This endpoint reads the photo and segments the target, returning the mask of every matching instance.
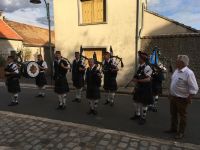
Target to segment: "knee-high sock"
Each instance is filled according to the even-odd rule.
[[[89,100],[90,109],[94,110],[94,100]]]
[[[68,95],[64,94],[62,96],[62,101],[63,105],[66,105],[66,100],[67,96]]]
[[[106,99],[109,103],[110,101],[110,91],[106,91]]]
[[[144,120],[146,118],[148,107],[146,106],[142,106],[142,110],[141,114],[142,114],[141,116]]]
[[[157,107],[158,101],[159,96],[157,95],[155,96],[154,97],[154,106]]]
[[[18,102],[18,93],[16,93],[12,95],[12,101],[14,102]]]
[[[97,109],[98,107],[98,100],[95,100],[94,103],[94,109]]]
[[[114,102],[115,94],[115,92],[110,92],[110,101],[113,102]]]
[[[140,116],[141,114],[141,104],[139,103],[134,103],[135,111],[135,115]]]
[[[60,95],[58,95],[59,105],[63,105],[62,99],[62,95],[58,94]]]
[[[76,97],[77,99],[81,99],[82,89],[84,88],[79,88],[81,89],[76,89]]]

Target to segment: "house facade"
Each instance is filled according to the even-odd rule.
[[[97,54],[97,58],[100,62],[102,60],[102,56],[105,51],[109,51],[109,47],[112,46],[115,55],[122,57],[125,65],[124,69],[119,71],[118,81],[124,81],[124,77],[128,75],[129,77],[132,76],[135,65],[136,58],[136,54],[135,50],[136,46],[136,22],[140,22],[141,16],[137,16],[136,12],[141,10],[141,8],[146,6],[146,0],[140,1],[140,3],[136,0],[123,0],[123,2],[120,0],[72,0],[66,1],[54,0],[54,8],[55,30],[55,44],[57,50],[61,50],[64,57],[67,57],[72,60],[75,51],[79,51],[81,44],[84,50],[84,55],[88,57],[92,57],[94,50]]]
[[[156,15],[152,12],[147,10],[148,6],[146,0],[75,0],[67,0],[69,1],[54,0],[54,8],[55,30],[55,45],[56,49],[62,51],[63,56],[72,60],[75,51],[79,51],[81,44],[84,50],[84,55],[91,58],[93,54],[96,51],[98,60],[102,61],[102,56],[105,51],[109,51],[109,47],[112,46],[115,55],[122,57],[125,65],[124,69],[120,69],[119,74],[117,79],[119,84],[123,85],[130,80],[137,66],[137,53],[141,48],[145,49],[150,47],[154,47],[156,45],[151,45],[152,39],[150,45],[145,42],[144,37],[157,35],[162,35],[169,34],[167,35],[180,34],[191,34],[196,33],[196,30],[175,21]]]
[[[49,54],[48,41],[49,37],[48,33],[48,29],[46,29],[26,24],[13,21],[6,19],[3,15],[1,11],[0,13],[0,55],[2,55],[6,57],[11,54],[12,51],[23,51],[24,61],[35,61],[37,57],[38,54],[42,54],[44,56],[48,58],[50,53]],[[54,33],[53,31],[51,35],[52,39],[52,47],[54,47]]]

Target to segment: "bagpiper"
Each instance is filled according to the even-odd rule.
[[[153,100],[152,104],[149,105],[148,109],[154,111],[152,112],[157,112],[158,108],[157,108],[159,96],[160,95],[162,94],[162,82],[164,79],[163,69],[158,66],[159,65],[156,65],[152,66],[153,71],[152,76],[152,86]]]
[[[73,85],[76,89],[76,96],[74,100],[71,101],[80,103],[81,101],[82,92],[84,85],[84,80],[85,70],[86,70],[85,66],[83,62],[80,58],[80,54],[79,52],[75,52],[75,58],[72,65],[72,77]]]
[[[20,73],[18,69],[18,65],[14,62],[14,57],[12,56],[8,56],[7,60],[7,64],[8,64],[5,69],[6,84],[8,92],[12,94],[12,98],[11,103],[7,106],[13,106],[18,105],[18,93],[21,92],[19,80],[20,76]]]
[[[86,94],[86,98],[89,99],[90,110],[89,110],[88,114],[98,115],[97,114],[97,110],[98,104],[100,97],[100,92],[101,80],[101,76],[100,72],[97,68],[97,67],[94,62],[94,59],[89,59],[88,61],[89,67],[87,68],[86,75],[86,81],[87,87]]]
[[[61,53],[60,51],[56,51],[55,53],[54,68],[54,74],[55,86],[54,90],[56,94],[57,93],[59,101],[59,105],[58,105],[57,109],[65,109],[66,107],[66,98],[68,91],[69,93],[69,88],[67,79],[66,75],[68,71],[70,68],[68,63],[62,58]]]
[[[104,82],[104,83],[103,87],[106,92],[106,102],[104,103],[105,105],[110,104],[110,106],[113,106],[114,104],[115,92],[116,94],[117,88],[117,84],[116,77],[117,79],[117,74],[119,70],[116,64],[113,59],[112,60],[109,52],[106,52],[104,57],[103,66]]]
[[[141,125],[145,124],[146,120],[146,116],[148,107],[148,105],[152,103],[153,100],[152,89],[151,79],[152,71],[151,67],[146,63],[148,58],[148,56],[146,53],[139,51],[139,67],[137,71],[132,80],[132,81],[136,83],[136,86],[133,93],[133,97],[135,109],[135,115],[129,119],[134,120],[139,120],[139,124]]]
[[[45,86],[47,83],[47,81],[45,73],[47,70],[48,69],[46,61],[44,61],[42,55],[40,54],[38,55],[37,56],[37,63],[39,67],[39,73],[37,77],[35,78],[36,84],[39,90],[37,97],[45,97]]]

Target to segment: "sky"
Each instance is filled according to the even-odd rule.
[[[173,19],[179,22],[192,27],[196,29],[200,30],[200,0],[148,0],[148,9],[166,17]],[[3,10],[5,15],[8,19],[29,24],[35,25],[43,27],[47,27],[46,11],[44,3],[38,5],[29,3],[30,0],[0,0],[0,10]],[[51,10],[50,8],[51,13],[52,25],[53,27],[53,0],[48,0],[46,1],[50,2]],[[45,0],[41,0],[42,2]]]

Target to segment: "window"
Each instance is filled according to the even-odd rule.
[[[84,52],[84,56],[86,56],[88,58],[93,58],[94,51],[96,53],[97,59],[100,63],[101,61],[102,63],[104,54],[106,52],[106,48],[83,48]]]
[[[89,24],[102,23],[106,21],[106,12],[105,1],[107,0],[81,0],[82,16],[82,24]]]

